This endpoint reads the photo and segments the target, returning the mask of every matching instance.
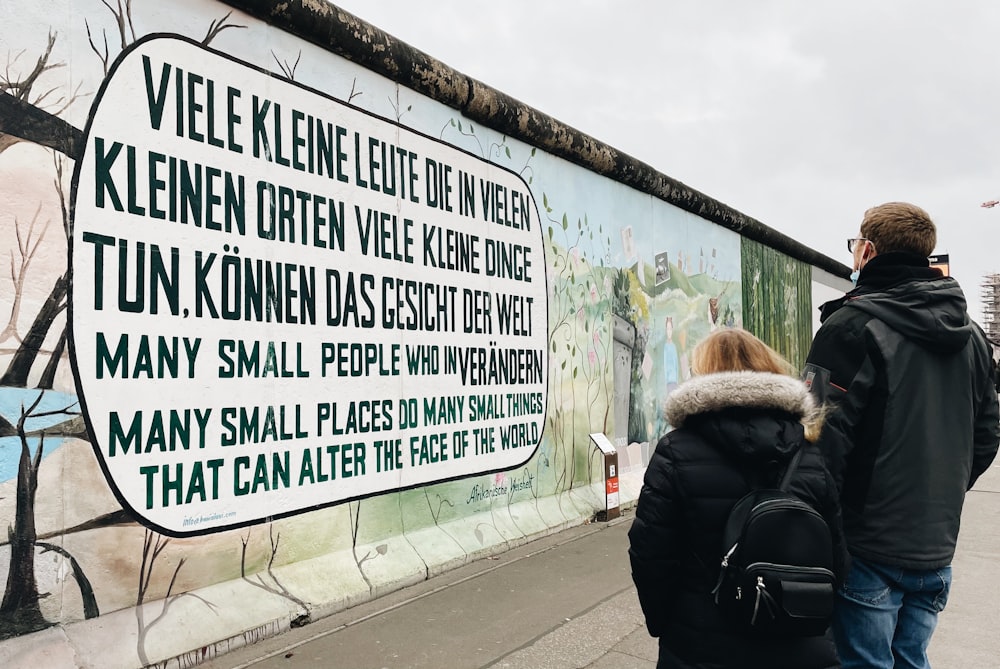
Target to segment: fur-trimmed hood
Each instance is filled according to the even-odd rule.
[[[792,377],[770,373],[741,371],[709,374],[692,378],[681,385],[668,397],[666,405],[666,418],[673,427],[681,427],[688,417],[735,407],[780,410],[802,418],[814,412],[814,402],[804,383]]]
[[[725,372],[696,377],[684,383],[669,396],[665,409],[667,419],[674,428],[696,433],[715,448],[739,460],[785,462],[804,442],[804,429],[802,419],[814,411],[814,402],[803,382],[794,378],[778,374],[750,372]]]

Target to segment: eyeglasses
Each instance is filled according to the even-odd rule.
[[[854,252],[859,242],[865,242],[870,241],[866,238],[860,237],[858,238],[849,238],[847,241],[847,247],[849,252],[852,253]]]

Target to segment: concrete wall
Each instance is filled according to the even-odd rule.
[[[810,268],[843,283],[847,268],[631,158],[434,60],[325,3],[188,0],[112,8],[99,0],[11,1],[1,8],[0,37],[8,49],[0,96],[0,310],[7,320],[0,336],[0,516],[11,528],[0,550],[0,574],[8,575],[0,612],[0,665],[96,667],[185,666],[593,517],[605,504],[603,460],[589,435],[606,433],[619,449],[622,505],[634,504],[651,444],[667,427],[659,410],[669,390],[689,376],[688,352],[711,329],[746,325],[794,359],[801,358],[811,325]]]

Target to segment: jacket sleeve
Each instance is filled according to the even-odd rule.
[[[991,355],[989,377],[983,385],[980,404],[976,409],[973,434],[973,455],[972,468],[968,485],[970,489],[981,474],[985,472],[995,458],[1000,442],[1000,406],[994,379],[994,371]]]
[[[856,442],[855,438],[877,381],[876,362],[871,355],[863,327],[856,321],[848,319],[842,310],[830,318],[818,331],[811,347],[803,375],[817,400],[827,408],[827,414],[818,444],[826,459],[828,468],[839,490],[843,491],[845,462]],[[810,374],[813,381],[809,385]]]
[[[664,636],[668,626],[670,604],[676,593],[676,580],[680,565],[680,514],[674,481],[674,466],[669,454],[669,438],[660,441],[648,466],[636,510],[636,515],[629,532],[629,554],[633,578],[650,635],[656,637]]]

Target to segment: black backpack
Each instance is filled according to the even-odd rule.
[[[788,483],[803,453],[800,447],[789,464],[778,488],[753,490],[737,501],[730,512],[723,533],[723,554],[718,582],[713,592],[716,603],[725,615],[737,628],[756,635],[798,637],[823,635],[829,626],[835,597],[834,554],[830,529],[822,516],[808,504],[787,491]]]

